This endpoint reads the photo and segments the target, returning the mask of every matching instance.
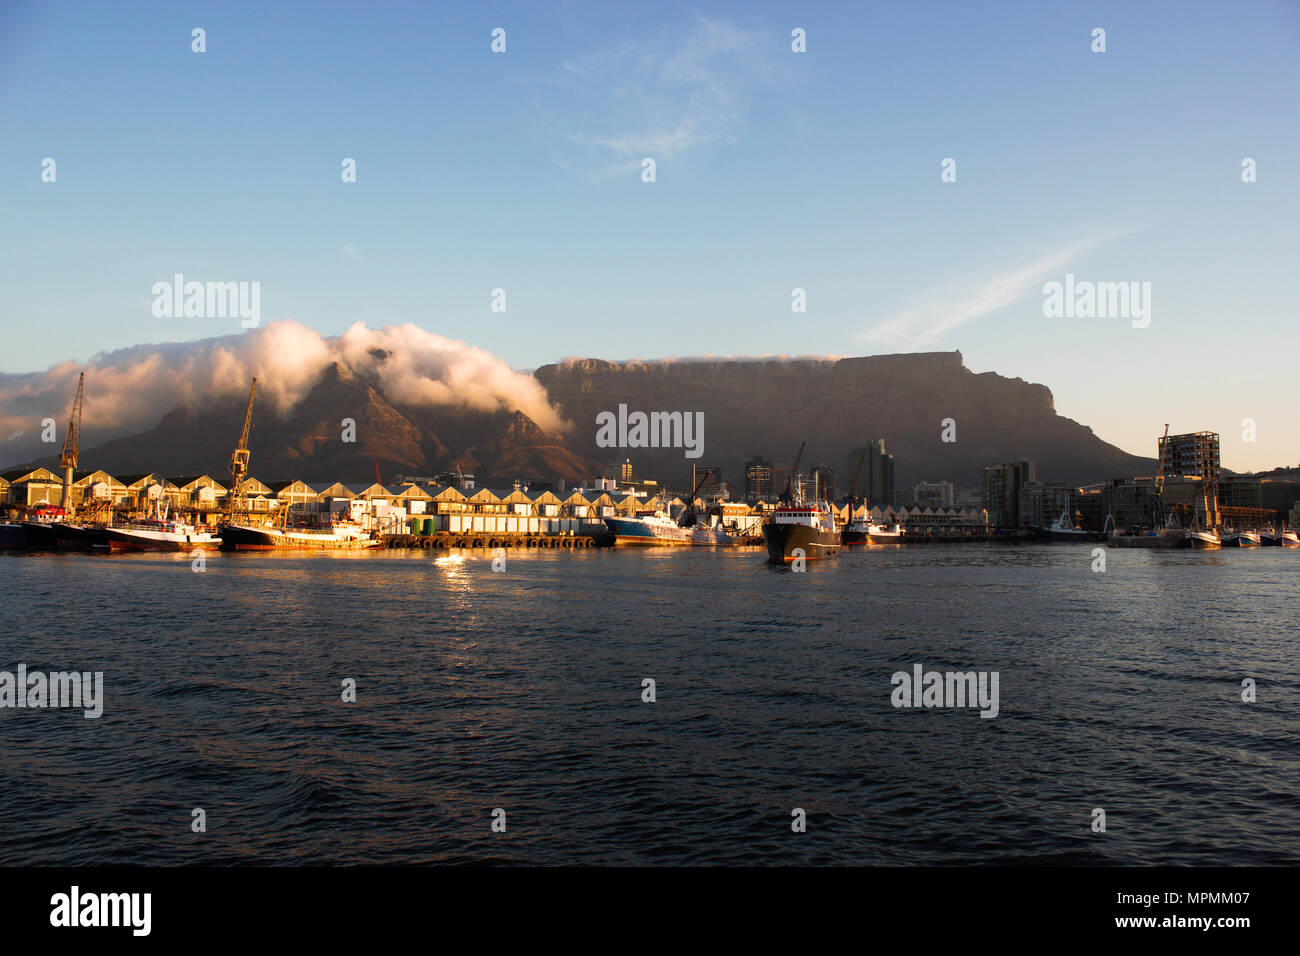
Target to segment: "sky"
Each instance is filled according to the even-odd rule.
[[[240,333],[239,319],[156,317],[152,286],[181,272],[187,280],[260,282],[262,323],[288,318],[325,336],[410,323],[528,369],[569,357],[844,355],[961,350],[968,368],[1047,384],[1059,410],[1129,452],[1152,456],[1161,430],[1221,432],[1224,466],[1242,471],[1300,462],[1296,275],[1300,273],[1300,3],[1280,3],[544,3],[5,3],[0,8],[0,373],[33,372],[110,350]],[[1149,326],[1127,317],[1045,316],[1044,283],[1075,281],[1150,283]],[[356,182],[341,181],[343,159],[356,160]],[[804,289],[806,312],[792,312],[792,289]],[[194,28],[205,30],[206,52],[192,51]],[[44,159],[55,159],[55,182],[41,181]],[[505,53],[492,52],[495,28],[505,30]],[[1245,158],[1255,160],[1255,182],[1242,182]],[[806,52],[792,51],[794,29],[804,30]],[[643,159],[655,159],[655,181],[643,181]],[[1105,52],[1093,52],[1095,28],[1105,29]],[[492,311],[494,289],[505,290],[505,311]],[[940,176],[951,157],[956,181]]]

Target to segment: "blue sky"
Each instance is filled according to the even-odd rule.
[[[733,4],[37,4],[0,6],[0,324],[6,337],[0,372],[31,371],[129,345],[233,334],[237,321],[154,318],[150,286],[181,271],[194,280],[261,281],[263,321],[289,317],[325,335],[407,321],[485,349],[523,370],[576,354],[616,359],[690,355],[841,354],[961,349],[968,367],[1045,383],[1061,411],[1128,450],[1151,455],[1160,429],[1221,431],[1226,465],[1240,470],[1300,462],[1295,276],[1300,258],[1300,3],[1097,3]],[[1085,280],[1151,282],[1151,327],[1135,330],[1126,319],[1044,318],[1042,285],[1069,272]],[[342,158],[357,159],[357,183],[340,182]],[[191,28],[206,29],[207,53],[191,53]],[[807,290],[807,313],[790,312],[792,288]],[[957,182],[939,182],[944,157],[957,159]],[[507,53],[490,52],[492,28],[506,29]],[[807,53],[790,51],[792,28],[807,30]],[[1092,28],[1106,29],[1107,53],[1090,51]],[[41,183],[42,158],[57,160],[57,182]],[[1258,182],[1241,182],[1242,158],[1256,159]],[[644,156],[656,158],[656,183],[641,182]],[[1240,441],[1243,418],[1256,420],[1256,443]],[[507,312],[489,310],[496,287],[507,290]]]

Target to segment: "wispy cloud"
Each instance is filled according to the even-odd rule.
[[[586,100],[575,127],[571,120],[566,136],[568,142],[591,152],[588,161],[620,171],[639,166],[641,158],[672,159],[701,144],[734,140],[745,111],[747,95],[769,69],[759,52],[768,35],[721,20],[700,16],[686,34],[623,43],[609,49],[563,61],[564,81],[559,84]]]
[[[1013,304],[1031,292],[1040,290],[1042,281],[1062,269],[1073,260],[1099,245],[1124,235],[1130,234],[1131,230],[1076,242],[1051,252],[1023,266],[976,282],[945,285],[922,294],[916,306],[890,316],[858,336],[860,340],[886,346],[920,348],[930,345],[952,330]]]

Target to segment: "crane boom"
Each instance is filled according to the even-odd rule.
[[[60,461],[64,474],[61,505],[68,514],[72,514],[71,501],[71,490],[75,470],[79,462],[79,448],[84,392],[84,380],[85,374],[83,370],[80,376],[70,415],[69,422],[60,456]]]
[[[253,378],[241,434],[232,456],[231,469],[231,486],[228,497],[231,518],[244,509],[244,481],[247,475],[249,458],[248,441],[251,428],[251,418],[256,388],[256,378]]]
[[[779,496],[781,501],[788,502],[790,499],[793,478],[798,475],[798,470],[806,445],[806,441],[802,443],[790,472],[787,478],[787,484],[781,495]]]
[[[865,450],[863,454],[860,458],[851,483],[849,494],[849,504],[851,510],[854,502],[859,479],[869,452]]]
[[[1162,494],[1164,481],[1164,464],[1165,450],[1167,445],[1169,425],[1166,423],[1164,427],[1164,433],[1159,443],[1158,467],[1155,482],[1156,495]]]

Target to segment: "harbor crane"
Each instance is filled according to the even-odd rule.
[[[84,391],[84,380],[85,374],[83,370],[80,376],[70,415],[68,426],[59,459],[60,465],[63,469],[62,506],[70,517],[73,512],[71,505],[71,495],[74,473],[79,461],[79,450]]]
[[[1165,454],[1168,438],[1169,424],[1165,423],[1163,435],[1158,444],[1158,459],[1157,472],[1153,482],[1155,511],[1154,520],[1155,527],[1159,528],[1163,518],[1163,506],[1162,497],[1165,478],[1164,469]]]
[[[791,495],[792,487],[792,483],[798,474],[799,467],[806,445],[806,440],[801,445],[787,479],[787,483],[783,491],[778,500],[782,503],[788,504],[793,500]]]
[[[253,378],[241,435],[232,456],[231,467],[231,484],[228,498],[230,518],[233,522],[237,515],[247,511],[244,483],[247,476],[250,453],[248,447],[248,443],[251,426],[251,418],[256,388],[256,378]]]
[[[849,520],[852,521],[855,508],[856,494],[859,480],[869,452],[865,451],[859,459],[850,487],[848,499],[848,512]]]

